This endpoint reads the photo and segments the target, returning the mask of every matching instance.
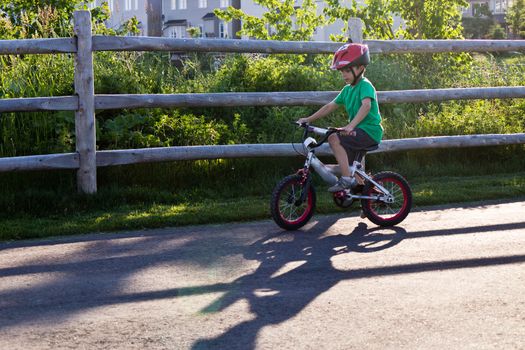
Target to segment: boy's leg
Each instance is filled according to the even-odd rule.
[[[338,164],[340,168],[341,175],[345,177],[349,177],[351,176],[349,168],[349,163],[347,151],[345,149],[341,144],[338,134],[332,134],[328,139],[330,146]]]
[[[335,185],[328,188],[328,191],[333,193],[338,192],[351,187],[352,181],[350,172],[349,167],[348,155],[345,149],[341,144],[338,134],[332,134],[328,140],[335,157],[339,165],[341,172],[341,176]]]
[[[357,128],[355,135],[349,136],[351,135],[346,136],[340,135],[338,137],[339,145],[348,153],[347,164],[353,162],[356,156],[356,150],[364,149],[372,146],[377,145],[377,142],[370,137],[366,132],[361,129]],[[355,178],[358,184],[363,185],[364,183],[364,179],[357,175]]]

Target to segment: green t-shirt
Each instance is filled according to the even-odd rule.
[[[356,126],[365,131],[371,138],[380,143],[383,135],[383,129],[381,125],[381,118],[377,101],[377,95],[374,87],[369,80],[363,77],[355,86],[350,85],[346,85],[335,99],[334,102],[339,105],[344,105],[349,116],[349,123],[355,117],[362,104],[362,100],[369,97],[371,100],[371,108],[369,114]]]

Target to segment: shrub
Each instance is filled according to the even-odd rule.
[[[106,120],[103,124],[100,131],[99,147],[110,149],[136,148],[170,146],[203,145],[212,145],[236,143],[245,139],[247,133],[246,126],[241,123],[238,115],[234,116],[232,125],[228,125],[221,121],[209,120],[205,117],[191,114],[181,114],[176,111],[167,113],[157,110],[152,112],[144,113],[137,112],[120,114],[114,118]]]

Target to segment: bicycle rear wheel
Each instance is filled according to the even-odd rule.
[[[361,199],[362,209],[366,217],[372,222],[380,226],[393,226],[403,221],[411,211],[412,203],[412,191],[407,181],[399,174],[392,172],[382,172],[375,175],[372,179],[388,190],[393,197],[393,201],[389,202],[380,200],[365,199]],[[372,182],[367,182],[363,190],[363,195],[370,196],[381,194]]]
[[[270,207],[273,220],[282,228],[289,230],[295,230],[305,225],[313,215],[316,203],[316,194],[313,185],[308,186],[308,192],[303,197],[303,192],[306,186],[302,175],[294,174],[286,177],[281,180],[273,190]]]

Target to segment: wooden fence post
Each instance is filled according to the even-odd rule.
[[[75,60],[75,77],[74,82],[75,88],[75,92],[78,97],[78,109],[75,113],[76,143],[76,150],[79,156],[79,168],[77,172],[77,188],[79,192],[89,194],[96,193],[97,189],[96,148],[95,111],[93,57],[92,47],[91,18],[91,13],[88,11],[74,11],[74,30],[77,41],[77,52]]]
[[[349,37],[352,41],[354,43],[363,43],[363,23],[361,19],[359,18],[350,18],[348,27],[349,29]]]

